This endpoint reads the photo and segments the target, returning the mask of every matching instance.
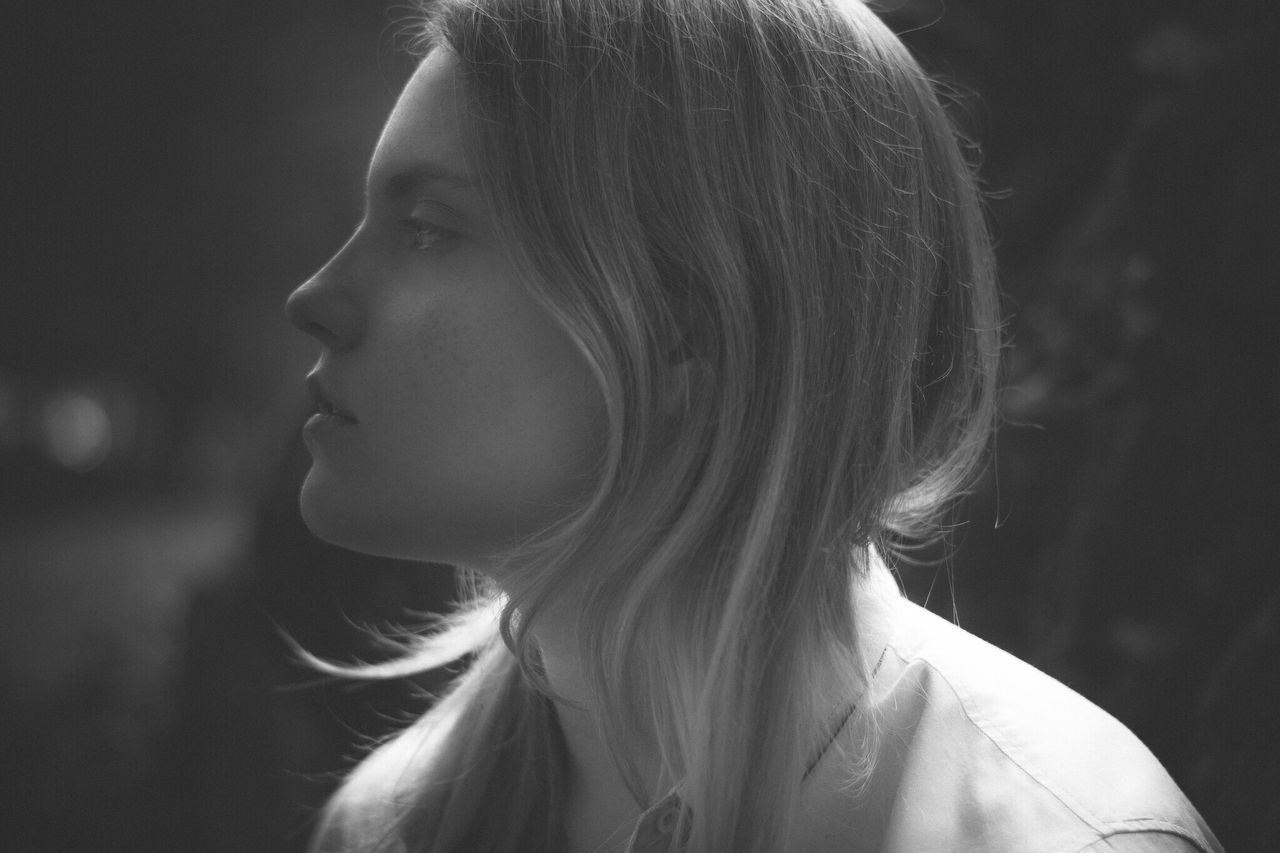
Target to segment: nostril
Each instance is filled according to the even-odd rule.
[[[314,321],[306,321],[299,324],[299,328],[305,333],[314,337],[327,347],[332,348],[336,348],[338,343],[338,337],[330,330],[324,326]]]
[[[301,331],[311,336],[327,347],[336,351],[354,346],[359,338],[360,324],[358,307],[337,281],[331,277],[318,275],[294,291],[286,301],[285,312],[287,320]]]
[[[312,323],[310,316],[312,312],[308,304],[305,284],[289,295],[285,302],[285,316],[288,321],[297,328],[305,332],[309,331],[307,327]]]
[[[337,340],[337,335],[329,328],[314,318],[318,313],[315,297],[303,287],[294,292],[286,302],[285,311],[287,320],[299,330],[315,338],[327,346],[333,346]]]

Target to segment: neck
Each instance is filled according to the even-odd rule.
[[[577,642],[569,628],[573,621],[556,619],[554,627],[534,630],[548,685],[553,691],[556,716],[566,745],[567,798],[564,822],[571,850],[622,850],[635,820],[642,812],[642,804],[630,790],[602,734],[601,711],[589,687]],[[649,788],[640,796],[659,797],[666,791],[657,791],[659,762],[640,756],[642,777]]]
[[[665,796],[677,780],[662,778],[658,755],[631,745],[630,754],[640,762],[638,769],[645,790],[632,794],[602,734],[602,711],[592,691],[574,630],[573,607],[564,607],[547,612],[531,630],[539,649],[547,684],[553,693],[555,713],[565,744],[567,785],[564,824],[570,851],[622,851],[636,819],[645,808]],[[857,593],[857,625],[865,672],[875,668],[889,634],[885,601],[898,597],[896,586],[887,569],[874,559],[870,576]],[[813,710],[819,738],[814,744],[815,765],[849,711],[851,701],[860,700],[868,685],[852,672],[832,672],[817,682],[822,685]]]

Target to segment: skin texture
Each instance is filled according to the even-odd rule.
[[[288,299],[289,320],[324,344],[315,372],[324,397],[352,416],[355,422],[318,418],[305,431],[313,462],[300,496],[303,519],[317,536],[350,549],[394,557],[482,566],[486,557],[557,519],[585,493],[606,432],[602,397],[584,358],[527,292],[498,240],[476,189],[448,179],[406,178],[427,163],[468,181],[461,128],[465,107],[451,52],[437,49],[422,63],[394,107],[370,163],[365,216],[340,252]]]

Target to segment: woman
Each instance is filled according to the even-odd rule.
[[[992,423],[999,334],[991,254],[973,178],[927,79],[897,39],[860,2],[841,0],[439,0],[424,9],[422,63],[396,104],[370,163],[365,215],[348,244],[289,300],[290,319],[324,345],[310,382],[319,410],[304,430],[314,459],[300,502],[314,533],[349,549],[458,566],[473,594],[401,661],[361,673],[384,677],[469,660],[461,676],[429,713],[364,759],[328,806],[315,850],[495,851],[1214,850],[1217,842],[1156,761],[1121,725],[1061,685],[903,600],[880,555],[924,536],[979,463]]]

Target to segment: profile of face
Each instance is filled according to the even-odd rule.
[[[398,100],[378,142],[369,168],[365,214],[350,239],[321,270],[289,296],[288,319],[323,344],[320,358],[309,379],[319,410],[303,430],[313,461],[301,492],[302,515],[309,528],[322,539],[352,549],[386,556],[472,565],[552,523],[583,499],[602,449],[606,430],[603,397],[583,355],[526,290],[467,171],[463,127],[465,100],[453,53],[438,47],[422,62]]]

